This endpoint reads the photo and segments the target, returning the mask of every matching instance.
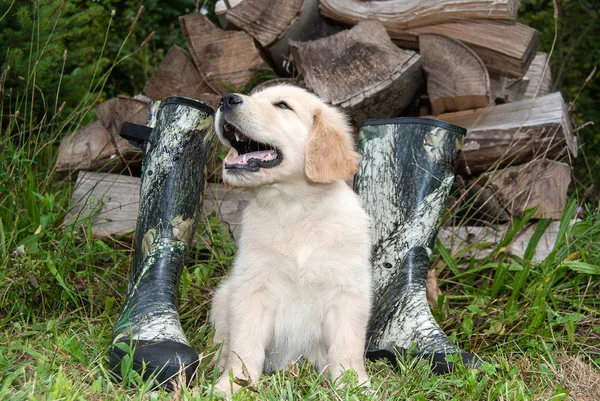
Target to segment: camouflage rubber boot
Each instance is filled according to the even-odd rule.
[[[171,389],[171,381],[182,374],[189,383],[199,363],[198,353],[190,346],[182,329],[177,309],[179,282],[188,250],[193,243],[197,227],[200,199],[204,186],[204,170],[208,155],[208,144],[207,135],[212,129],[214,111],[202,102],[180,97],[170,97],[161,102],[143,159],[140,204],[135,236],[134,253],[126,299],[113,331],[113,339],[110,357],[110,368],[115,375],[120,376],[122,359],[132,350],[133,370],[139,371],[145,380],[152,376],[157,384]]]
[[[387,357],[395,362],[395,353],[416,349],[418,355],[432,359],[434,371],[442,373],[452,370],[452,365],[445,360],[446,354],[460,354],[467,365],[477,364],[478,360],[474,355],[463,352],[443,333],[433,316],[426,299],[425,287],[432,249],[437,233],[438,222],[444,210],[446,201],[454,179],[456,160],[467,130],[438,120],[419,118],[397,118],[381,120],[367,120],[361,124],[359,149],[363,157],[354,185],[367,212],[371,216],[375,234],[373,254],[374,310],[369,329],[368,356],[372,358]]]

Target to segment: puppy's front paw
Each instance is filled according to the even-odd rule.
[[[232,398],[233,394],[237,393],[242,387],[236,383],[231,380],[227,374],[223,374],[220,378],[215,385],[214,389],[214,393],[223,396],[228,400]]]
[[[360,387],[369,387],[371,386],[371,382],[369,376],[365,374],[363,375],[359,374],[358,377],[358,383]]]

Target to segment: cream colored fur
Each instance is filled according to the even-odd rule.
[[[371,283],[369,219],[361,207],[358,197],[344,181],[355,173],[359,157],[353,148],[350,128],[343,114],[302,89],[289,86],[274,86],[251,96],[242,96],[243,103],[230,112],[217,111],[215,122],[216,130],[222,142],[229,145],[222,133],[224,121],[231,123],[251,139],[276,146],[283,153],[283,162],[278,166],[253,172],[234,172],[224,169],[223,182],[233,187],[246,187],[254,196],[244,212],[238,253],[229,276],[215,292],[210,318],[216,328],[215,341],[223,343],[220,365],[224,372],[216,384],[216,390],[225,393],[239,389],[239,385],[230,382],[229,371],[237,378],[254,383],[258,381],[263,370],[283,369],[303,356],[314,363],[317,369],[328,371],[335,380],[346,368],[355,370],[361,383],[368,383],[364,362],[365,340],[371,305]],[[282,109],[274,105],[284,100],[292,110]],[[228,157],[237,156],[233,149]]]

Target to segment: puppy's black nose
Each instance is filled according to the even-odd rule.
[[[234,94],[227,94],[221,98],[220,103],[219,101],[219,106],[222,110],[226,110],[231,109],[239,105],[243,102],[242,98],[238,95]]]

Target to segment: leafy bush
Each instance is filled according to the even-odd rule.
[[[165,3],[157,0],[135,1],[124,1],[112,0],[91,3],[83,0],[44,0],[21,2],[13,0],[0,0],[0,10],[6,10],[0,20],[0,96],[3,116],[13,116],[18,110],[21,117],[27,107],[30,123],[52,120],[58,114],[64,117],[76,109],[80,103],[94,103],[119,94],[133,95],[139,93],[172,44],[186,46],[177,21],[179,16],[196,10],[196,2],[192,0],[178,0]],[[1,122],[5,127],[8,122],[6,118]],[[109,72],[111,77],[110,81],[106,81]]]
[[[3,116],[13,116],[17,119],[25,114],[25,108],[31,122],[48,121],[61,111],[67,114],[93,91],[89,84],[92,77],[106,68],[109,60],[90,51],[98,47],[78,46],[69,46],[74,43],[81,43],[87,38],[97,38],[106,29],[97,23],[103,10],[96,5],[81,10],[71,3],[55,0],[19,3],[11,0],[0,0],[0,9],[7,10],[0,21],[0,46],[2,78],[0,85],[0,98]]]

